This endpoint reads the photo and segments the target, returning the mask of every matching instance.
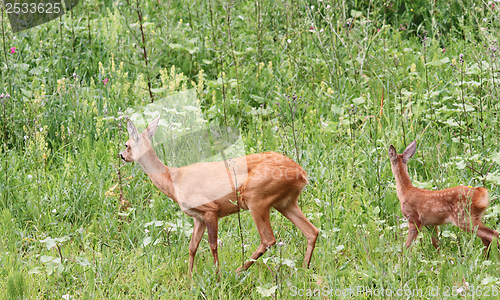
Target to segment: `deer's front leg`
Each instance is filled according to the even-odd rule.
[[[191,278],[195,257],[196,253],[200,242],[202,238],[206,228],[206,226],[203,220],[196,218],[194,218],[194,224],[193,231],[190,244],[189,247],[189,267],[188,269],[189,275]]]
[[[249,207],[252,217],[257,228],[260,236],[261,242],[258,248],[251,256],[252,260],[246,261],[243,266],[238,268],[236,271],[236,273],[247,270],[254,262],[256,260],[266,252],[268,248],[272,246],[276,243],[276,239],[273,232],[270,222],[269,215],[269,207],[260,207],[256,205],[255,206]]]
[[[204,219],[207,229],[209,245],[213,256],[213,260],[215,265],[216,265],[216,272],[218,275],[219,271],[219,264],[217,248],[218,226],[218,218],[216,214],[214,213],[209,213],[205,214]]]
[[[406,243],[406,247],[409,248],[418,235],[419,232],[422,226],[421,222],[418,220],[409,220],[408,223],[408,230],[409,228],[408,237]]]

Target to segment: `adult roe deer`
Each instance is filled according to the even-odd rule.
[[[480,187],[475,188],[464,186],[458,186],[442,190],[434,191],[427,190],[414,187],[411,183],[407,168],[407,164],[409,160],[414,154],[416,150],[416,141],[413,141],[404,151],[402,154],[397,154],[396,150],[392,144],[388,150],[392,169],[396,182],[397,194],[401,204],[401,211],[408,221],[408,237],[406,243],[407,249],[416,238],[422,226],[435,226],[437,233],[437,225],[451,223],[463,230],[471,233],[475,231],[477,236],[481,238],[486,250],[494,238],[499,238],[498,232],[483,225],[481,221],[484,212],[489,205],[487,189]],[[432,242],[435,248],[438,248],[438,242],[433,235]]]
[[[240,208],[250,211],[260,236],[260,246],[251,256],[251,260],[245,262],[236,272],[247,269],[257,259],[266,252],[267,248],[276,243],[269,219],[270,208],[274,207],[304,233],[307,239],[307,246],[304,261],[304,268],[308,268],[319,231],[304,215],[297,204],[299,195],[308,181],[305,171],[296,163],[283,155],[273,152],[249,155],[229,160],[233,168],[228,168],[224,161],[218,162],[198,163],[178,168],[167,167],[158,158],[151,145],[151,140],[158,126],[159,117],[150,123],[140,135],[131,120],[127,120],[127,128],[130,138],[126,143],[126,149],[118,155],[127,162],[137,161],[157,188],[178,204],[183,212],[194,218],[194,226],[189,249],[189,260],[188,271],[191,276],[198,246],[207,228],[208,239],[217,273],[219,265],[217,245],[218,219],[230,214],[237,213]]]

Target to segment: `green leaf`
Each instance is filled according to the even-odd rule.
[[[490,276],[488,276],[484,278],[481,282],[481,284],[486,285],[490,284],[491,283],[495,283],[499,281],[500,280],[496,277]]]
[[[185,49],[183,45],[179,44],[172,43],[168,45],[170,46],[169,47],[172,49]]]
[[[55,237],[55,241],[58,243],[61,243],[69,240],[70,239],[69,236],[62,236],[64,237],[56,238]]]
[[[265,103],[265,98],[252,94],[251,93],[250,98],[251,98],[257,102],[260,103]]]
[[[197,107],[188,105],[189,106],[185,106],[184,109],[187,111],[197,111],[201,110]]]
[[[51,275],[53,273],[57,266],[58,265],[51,261],[47,264],[46,263],[45,270],[47,271],[48,275]]]
[[[488,181],[490,181],[496,183],[498,185],[500,185],[500,172],[498,171],[494,171],[496,172],[489,173],[487,176]]]
[[[491,158],[493,161],[500,165],[500,151],[499,153],[493,154]]]
[[[21,90],[24,96],[25,96],[30,99],[32,98],[32,92],[24,89],[22,87]]]
[[[40,240],[41,243],[45,243],[46,246],[48,250],[52,249],[56,244],[56,243],[55,239],[50,238],[52,237],[47,237],[46,239],[42,240]]]
[[[151,92],[154,93],[160,93],[164,92],[168,90],[168,88],[155,88],[151,89]]]
[[[295,266],[295,261],[288,259],[283,259],[282,264],[285,265],[290,266],[288,267],[294,268]]]
[[[87,259],[79,257],[75,257],[77,258],[75,259],[78,264],[83,267],[87,267],[88,266],[92,264],[87,260]]]
[[[152,238],[149,236],[145,238],[143,242],[143,246],[145,247],[148,246],[151,242]]]
[[[198,52],[199,48],[200,47],[194,47],[192,48],[188,48],[187,51],[191,54]]]
[[[359,105],[365,102],[365,99],[362,95],[361,97],[355,98],[352,100],[355,104]]]
[[[446,121],[444,122],[442,122],[451,126],[458,126],[458,123],[451,118],[450,118]]]
[[[355,9],[351,10],[351,15],[353,18],[358,17],[362,15],[362,12],[361,11],[353,10]]]
[[[334,104],[332,104],[331,107],[331,111],[339,115],[342,115],[343,111],[344,110],[340,107]]]
[[[465,168],[466,166],[465,161],[463,160],[459,161],[461,162],[456,163],[457,168],[460,170]]]
[[[450,61],[448,57],[445,57],[445,58],[427,63],[426,65],[433,66],[440,66],[444,64],[449,63]]]
[[[264,297],[268,297],[272,295],[277,289],[277,285],[269,287],[269,284],[267,284],[263,286],[259,286],[255,289]]]
[[[42,270],[38,267],[34,267],[34,268],[28,271],[28,274],[37,274],[42,272]]]

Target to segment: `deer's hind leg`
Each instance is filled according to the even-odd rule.
[[[484,209],[474,211],[474,207],[472,207],[473,210],[471,218],[467,218],[461,223],[456,226],[460,227],[463,230],[470,233],[474,233],[481,238],[482,242],[485,247],[485,255],[488,256],[489,254],[489,247],[494,238],[498,239],[499,235],[498,232],[483,225],[481,221],[482,214]]]
[[[486,249],[487,248],[489,247],[494,238],[498,239],[499,235],[500,234],[496,231],[485,226],[481,223],[479,223],[477,227],[476,234],[477,236],[481,238],[482,242]]]
[[[293,223],[305,236],[307,240],[307,244],[306,253],[304,258],[303,267],[308,269],[317,238],[319,234],[319,231],[304,215],[297,204],[297,201],[293,201],[287,206],[283,208],[276,208],[279,212]]]

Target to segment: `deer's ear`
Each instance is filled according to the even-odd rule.
[[[416,150],[416,146],[417,146],[415,139],[405,150],[402,155],[403,161],[404,164],[405,162],[405,165],[414,154]]]
[[[149,140],[151,141],[152,138],[157,129],[159,121],[161,116],[159,116],[151,122],[146,129]]]
[[[390,145],[389,149],[388,150],[389,156],[391,161],[395,160],[397,158],[397,154],[396,150],[393,145]]]
[[[139,139],[139,134],[136,128],[131,120],[128,120],[127,123],[127,129],[130,137],[136,141],[140,140]]]

